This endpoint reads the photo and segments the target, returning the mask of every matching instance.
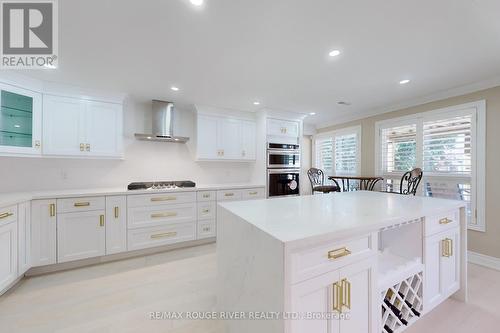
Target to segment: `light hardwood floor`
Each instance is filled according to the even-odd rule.
[[[149,320],[150,311],[213,311],[216,302],[214,290],[216,275],[215,244],[201,246],[115,262],[25,279],[0,299],[0,332],[16,333],[21,332],[126,332],[213,333],[221,331],[219,324],[214,321],[162,320]],[[470,302],[466,304],[451,300],[445,302],[405,332],[412,333],[419,332],[462,333],[475,331],[482,332],[497,332],[500,326],[500,272],[469,264],[469,280]]]

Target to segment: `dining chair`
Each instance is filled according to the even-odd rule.
[[[392,191],[387,193],[393,193],[405,195],[416,195],[418,187],[420,183],[423,176],[423,172],[421,168],[414,168],[414,169],[403,174],[400,183],[399,188],[399,192]]]
[[[336,180],[332,180],[336,185],[324,185],[325,178],[323,170],[316,168],[310,168],[307,173],[311,184],[312,190],[312,195],[316,192],[328,193],[333,192],[340,192],[340,187]]]

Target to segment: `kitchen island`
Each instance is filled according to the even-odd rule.
[[[372,192],[361,191],[322,195],[294,197],[219,204],[217,217],[218,311],[240,313],[240,320],[224,320],[225,332],[350,333],[401,332],[450,296],[462,301],[467,299],[466,250],[466,211],[464,202],[441,199]]]

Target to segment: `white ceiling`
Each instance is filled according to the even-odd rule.
[[[59,70],[33,71],[30,75],[52,81],[127,93],[141,99],[161,98],[184,104],[202,104],[244,110],[256,110],[262,107],[305,113],[316,112],[316,116],[307,118],[319,127],[351,116],[367,114],[438,92],[500,76],[500,0],[206,0],[202,8],[193,7],[188,0],[65,0],[59,2],[60,17]],[[341,56],[329,58],[327,53],[334,49],[342,50]],[[398,85],[399,81],[406,78],[412,80],[408,85]],[[338,106],[337,101],[349,101],[351,106]],[[178,92],[170,91],[172,84],[180,88]],[[261,101],[261,105],[253,106],[255,100]]]

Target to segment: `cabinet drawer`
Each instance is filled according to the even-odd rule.
[[[215,221],[214,219],[210,220],[200,220],[198,221],[197,232],[197,237],[198,239],[202,239],[216,236],[216,232]]]
[[[232,201],[241,200],[242,198],[242,191],[240,190],[221,190],[217,191],[217,201]]]
[[[265,189],[263,188],[253,188],[249,189],[246,189],[242,190],[242,200],[261,199],[265,198]]]
[[[296,283],[325,273],[333,270],[376,253],[376,242],[375,237],[372,234],[346,241],[338,242],[325,243],[314,248],[297,252],[291,254],[290,260],[292,275],[292,283]]]
[[[152,207],[138,207],[128,208],[128,229],[136,228],[156,226],[196,220],[196,203],[186,203],[188,204],[167,205]]]
[[[83,211],[104,210],[105,208],[105,197],[81,197],[77,198],[73,198],[57,199],[57,213],[79,212]]]
[[[128,250],[135,250],[176,243],[185,241],[194,240],[196,237],[196,222],[192,222],[179,224],[173,224],[165,226],[145,228],[136,229],[128,231]]]
[[[460,215],[459,210],[454,210],[444,214],[427,217],[425,221],[425,235],[428,236],[459,226],[459,219]]]
[[[12,205],[14,206],[11,206],[0,208],[0,226],[5,225],[9,223],[14,222],[17,220],[17,205]]]
[[[196,192],[177,192],[173,193],[160,193],[156,194],[134,195],[129,195],[127,198],[127,203],[128,207],[134,207],[157,206],[171,204],[189,203],[196,202]]]
[[[198,204],[198,219],[215,219],[216,215],[216,203],[214,202],[201,202],[199,203]]]
[[[197,200],[198,202],[205,201],[215,201],[216,199],[216,192],[214,191],[201,191],[197,193]]]

